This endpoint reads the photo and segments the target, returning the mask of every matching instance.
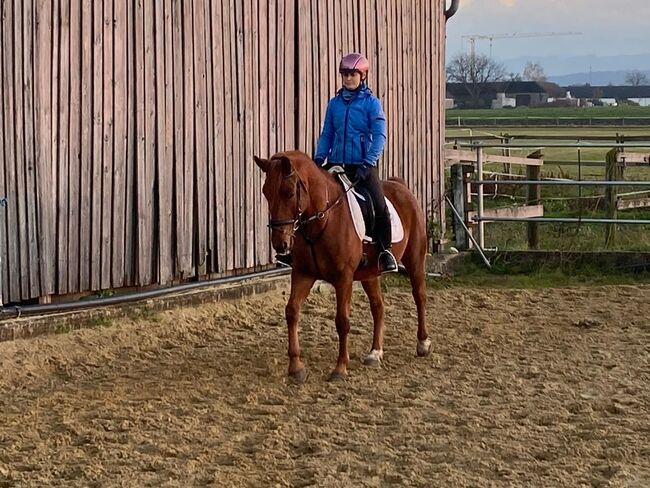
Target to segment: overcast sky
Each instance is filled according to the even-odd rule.
[[[615,56],[626,54],[641,54],[650,52],[650,0],[460,0],[460,10],[448,23],[447,52],[449,58],[464,49],[469,50],[467,43],[463,46],[462,35],[491,34],[565,32],[569,31],[582,32],[581,36],[560,36],[523,39],[508,39],[494,40],[492,44],[492,54],[494,58],[507,59],[525,56],[536,57],[554,56],[569,57],[580,55]],[[477,51],[490,55],[490,40],[478,40],[476,44]],[[650,54],[647,67],[650,68]]]

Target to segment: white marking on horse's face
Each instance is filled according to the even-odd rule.
[[[427,339],[423,340],[418,340],[417,349],[418,354],[421,355],[426,354],[429,350],[431,346],[432,342],[428,337]]]

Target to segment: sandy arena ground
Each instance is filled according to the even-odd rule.
[[[428,358],[415,358],[415,309],[408,289],[391,288],[387,295],[387,324],[384,367],[370,370],[360,363],[370,346],[372,328],[368,305],[361,291],[356,292],[352,320],[350,376],[345,382],[329,383],[324,380],[334,365],[337,349],[332,293],[313,293],[304,308],[301,335],[304,359],[311,373],[306,386],[292,386],[286,379],[286,336],[283,312],[286,297],[279,292],[233,302],[181,309],[62,335],[0,344],[0,486],[131,487],[403,486],[650,487],[650,286],[622,286],[532,291],[455,289],[429,292],[429,322],[434,351]]]

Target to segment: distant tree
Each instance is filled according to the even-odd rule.
[[[650,84],[650,80],[646,74],[640,71],[631,71],[626,73],[625,80],[625,85],[640,86]]]
[[[506,71],[504,66],[486,55],[478,54],[457,54],[449,63],[446,69],[447,75],[447,81],[463,84],[470,97],[472,106],[480,106],[480,99],[486,88],[487,83],[502,81],[506,78]]]
[[[513,82],[517,82],[522,81],[522,78],[520,74],[518,73],[509,73],[507,77],[507,81]]]
[[[523,71],[523,77],[524,81],[538,81],[542,82],[547,80],[543,67],[539,64],[528,61]]]

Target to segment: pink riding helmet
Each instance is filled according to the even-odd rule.
[[[368,59],[361,54],[357,53],[350,53],[342,58],[339,67],[339,72],[354,70],[360,73],[364,78],[367,76],[370,66]]]

